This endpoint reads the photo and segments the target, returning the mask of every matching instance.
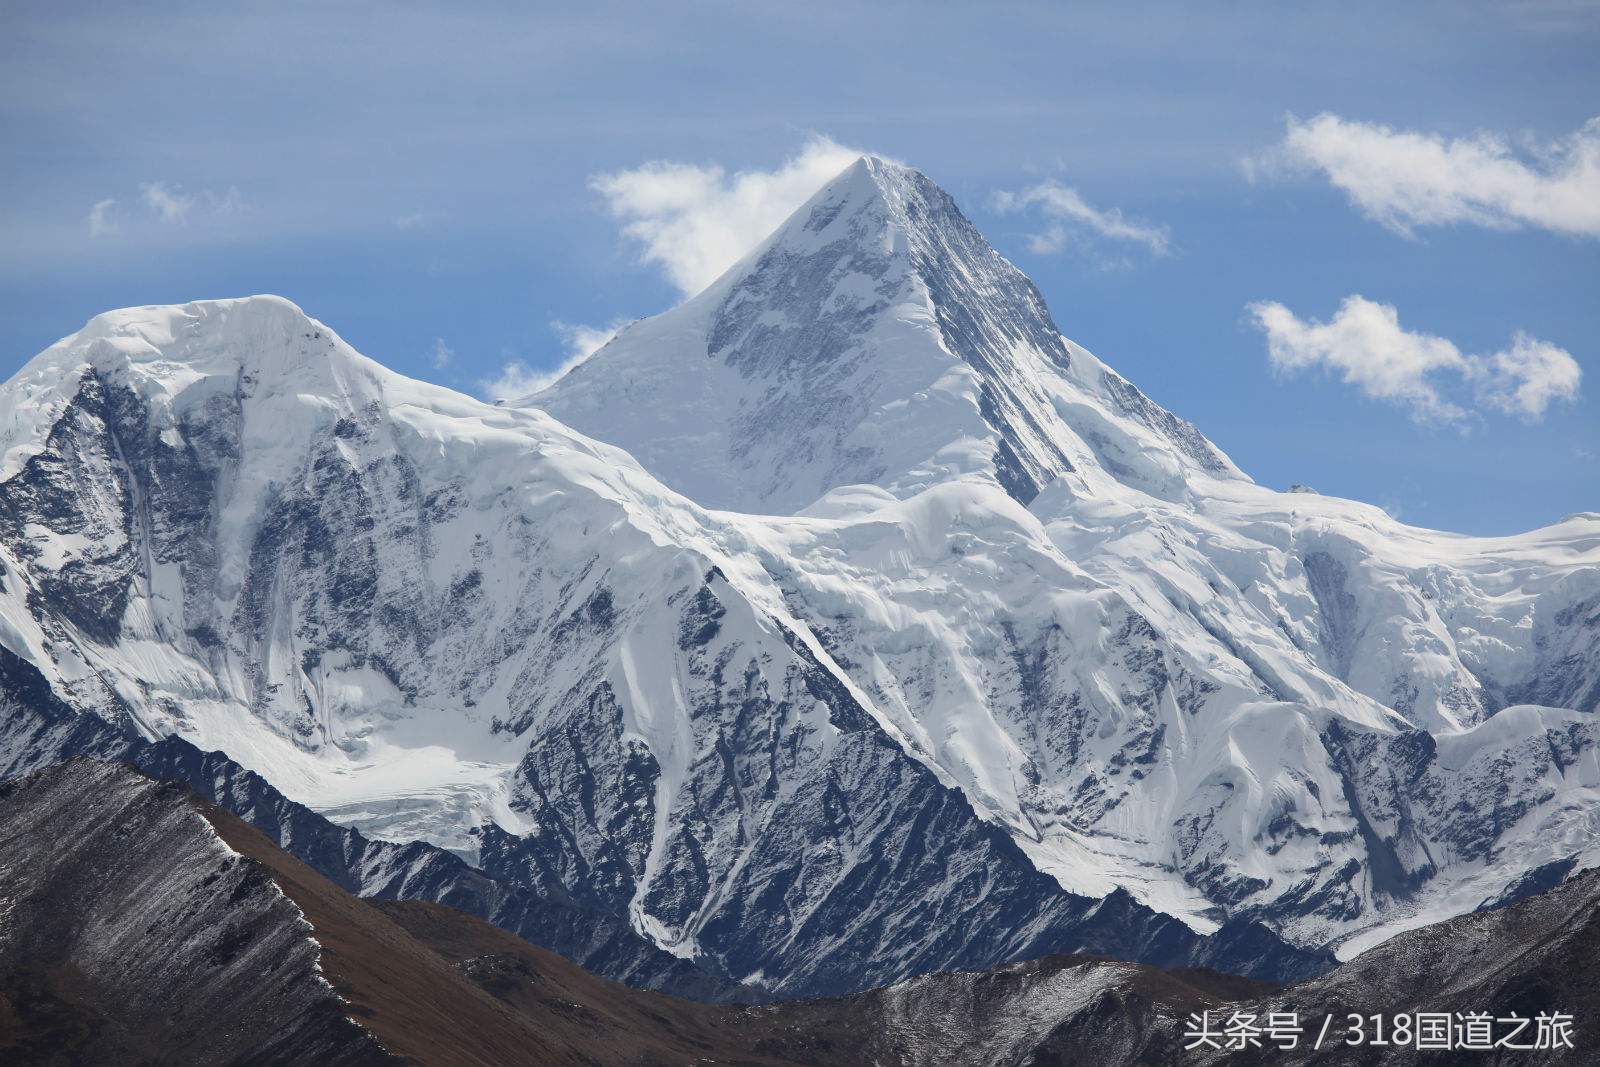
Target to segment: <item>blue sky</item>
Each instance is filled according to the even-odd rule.
[[[816,137],[904,160],[944,184],[997,246],[1039,283],[1063,331],[1200,427],[1264,484],[1299,483],[1382,505],[1412,523],[1472,533],[1514,532],[1600,505],[1600,226],[1596,226],[1600,96],[1600,5],[1553,0],[1495,5],[1229,5],[1223,14],[1162,5],[900,4],[692,4],[445,8],[419,4],[111,7],[5,4],[0,19],[0,375],[104,308],[261,292],[285,294],[368,354],[401,371],[476,392],[513,362],[537,372],[566,360],[574,330],[659,312],[683,297],[669,257],[652,261],[626,224],[711,219],[744,172],[783,177]],[[712,199],[655,216],[595,177],[636,174],[654,160],[693,165]]]

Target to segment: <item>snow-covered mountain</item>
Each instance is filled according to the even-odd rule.
[[[1600,703],[1600,515],[1582,515],[1520,537],[1471,539],[1406,527],[1365,504],[1257,487],[1203,437],[1060,334],[1033,286],[988,246],[943,192],[914,170],[863,158],[805,205],[772,238],[694,300],[629,329],[533,402],[587,433],[622,445],[667,483],[708,504],[786,516],[734,518],[786,599],[912,752],[1010,832],[1037,864],[1077,891],[1103,893],[1117,885],[1196,924],[1226,914],[1257,914],[1311,944],[1470,909],[1543,864],[1593,861],[1597,827],[1594,711]]]
[[[503,883],[628,919],[657,943],[720,974],[789,994],[859,988],[926,971],[1078,948],[1169,962],[1211,962],[1280,975],[1319,966],[1244,922],[1209,940],[1121,895],[1102,901],[1071,895],[907,749],[786,601],[742,531],[665,488],[620,451],[584,438],[538,410],[494,407],[384,371],[284,300],[257,298],[107,313],[28,364],[1,394],[0,643],[61,700],[151,738],[172,732],[258,772],[286,796],[378,838],[422,838],[454,849]]]
[[[1049,952],[1082,950],[1288,976],[1316,967],[1249,922],[1259,918],[1306,946],[1351,945],[1543,883],[1595,861],[1600,643],[1600,515],[1514,538],[1467,539],[1408,528],[1361,504],[1257,487],[1198,432],[1061,336],[1037,292],[923,175],[864,159],[823,190],[760,248],[697,298],[628,330],[544,395],[495,407],[385,371],[287,302],[269,297],[110,312],[49,348],[0,389],[0,648],[36,669],[55,697],[147,738],[174,733],[258,772],[284,794],[372,837],[443,844],[506,883],[627,919],[646,937],[716,973],[783,993],[833,992]]]

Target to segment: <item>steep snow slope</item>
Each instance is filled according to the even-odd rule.
[[[1472,539],[1409,528],[1362,504],[1255,486],[1191,426],[1161,409],[1058,331],[1034,288],[979,237],[943,192],[914,170],[864,158],[815,196],[763,246],[683,307],[630,327],[586,363],[529,402],[630,451],[664,480],[706,503],[772,515],[721,516],[736,545],[754,556],[906,746],[1014,836],[1035,862],[1075,890],[1102,894],[1117,885],[1200,926],[1225,915],[1258,915],[1310,944],[1387,930],[1470,909],[1550,862],[1596,862],[1600,643],[1600,515],[1582,515],[1517,538]]]
[[[1320,964],[1241,924],[1213,943],[1121,896],[1103,903],[1067,894],[897,740],[892,726],[797,618],[740,531],[662,486],[622,452],[579,436],[540,411],[493,407],[386,372],[281,299],[260,298],[109,312],[30,362],[0,394],[6,481],[0,483],[0,645],[37,668],[60,699],[153,738],[172,732],[260,773],[287,796],[381,839],[423,838],[456,849],[502,882],[629,920],[657,943],[722,975],[789,993],[841,991],[950,966],[981,966],[1038,951],[1088,949],[1168,962],[1223,960],[1266,974],[1299,974]]]
[[[1313,944],[1393,921],[1407,924],[1476,907],[1527,871],[1574,855],[1593,863],[1599,826],[1593,704],[1576,711],[1500,704],[1490,694],[1557,678],[1532,619],[1576,617],[1566,640],[1583,641],[1582,590],[1600,562],[1593,522],[1582,518],[1507,545],[1415,536],[1368,508],[1318,499],[1297,515],[1266,500],[1230,515],[1222,504],[1199,514],[1152,499],[1061,505],[1053,488],[1027,512],[993,488],[968,480],[842,518],[745,523],[793,611],[812,627],[919,756],[957,781],[976,805],[1005,824],[1038,864],[1081,893],[1126,886],[1152,905],[1194,918],[1255,914]],[[1384,669],[1401,697],[1382,703],[1339,676],[1320,632],[1343,625],[1363,631],[1369,675]],[[1373,576],[1336,587],[1344,617],[1318,603],[1312,567]],[[1468,644],[1494,626],[1502,673],[1486,671]],[[1378,525],[1371,555],[1327,535],[1340,522],[1350,531]],[[1464,712],[1448,705],[1452,685],[1482,701]],[[1475,620],[1470,630],[1440,618]]]

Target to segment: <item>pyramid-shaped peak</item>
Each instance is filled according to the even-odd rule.
[[[994,249],[942,188],[916,169],[880,157],[862,155],[818,190],[765,241],[698,296],[661,316],[635,323],[552,387],[526,400],[581,431],[625,448],[666,483],[706,506],[793,514],[838,487],[870,483],[902,498],[956,478],[990,478],[1023,506],[1054,480],[1099,459],[1149,492],[1180,493],[1186,469],[1231,475],[1232,467],[1196,432],[1067,344],[1032,282]],[[1067,419],[1087,420],[1080,435]]]
[[[862,155],[824,187],[824,191],[836,190],[840,193],[876,196],[886,201],[902,196],[916,183],[922,183],[934,189],[938,188],[926,175],[910,166],[875,155]]]
[[[887,203],[899,202],[908,196],[926,196],[932,194],[948,200],[948,195],[924,173],[904,163],[876,155],[865,154],[859,157],[824,186],[821,193],[833,196],[875,196]]]
[[[1066,344],[1033,284],[993,249],[945,191],[919,171],[879,156],[856,159],[795,211],[770,237],[698,296],[668,314],[636,324],[532,402],[582,430],[624,446],[667,482],[705,504],[747,510],[797,511],[840,484],[875,483],[900,493],[965,473],[989,472],[1018,500],[1026,501],[1072,464],[1041,423],[1054,417],[1034,379],[1044,367],[1064,369],[1070,361]]]
[[[846,237],[871,245],[892,238],[891,230],[921,246],[953,240],[998,261],[999,257],[960,211],[952,197],[922,172],[900,162],[864,154],[833,178],[803,204],[761,245],[728,273],[739,277],[774,248],[804,252]],[[903,238],[902,250],[912,247]]]

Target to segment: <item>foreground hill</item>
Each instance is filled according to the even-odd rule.
[[[498,1064],[689,1064],[736,1055],[748,1043],[729,1011],[635,990],[594,977],[568,961],[454,909],[413,902],[377,905],[352,896],[273,844],[256,829],[180,787],[155,782],[124,765],[79,759],[0,786],[0,846],[6,857],[0,888],[11,908],[0,930],[0,1056],[6,1063],[224,1063],[493,1065]],[[796,1063],[756,1056],[743,1063]]]
[[[389,1060],[374,1037],[347,1018],[348,1008],[327,980],[317,942],[300,909],[262,868],[230,849],[182,789],[157,784],[117,765],[80,761],[0,787],[0,899],[6,902],[0,929],[0,1058],[12,1063],[287,1062],[371,1065]]]
[[[1600,990],[1589,964],[1600,949],[1600,872],[1511,906],[1409,932],[1318,979],[1283,989],[1207,971],[1165,971],[1102,958],[1057,956],[983,972],[932,975],[848,997],[759,1007],[698,1004],[609,982],[472,916],[431,902],[359,900],[280,849],[258,830],[184,789],[152,781],[126,766],[79,758],[0,786],[0,892],[9,909],[0,928],[0,1059],[19,1064],[118,1062],[489,1065],[742,1063],[752,1067],[944,1067],[948,1065],[1247,1063],[1405,1063],[1413,1053],[1391,1047],[1227,1053],[1187,1050],[1190,1015],[1294,1011],[1313,1032],[1323,1015],[1434,1012],[1573,1015],[1572,1049],[1475,1057],[1481,1063],[1583,1063],[1600,1037]]]

